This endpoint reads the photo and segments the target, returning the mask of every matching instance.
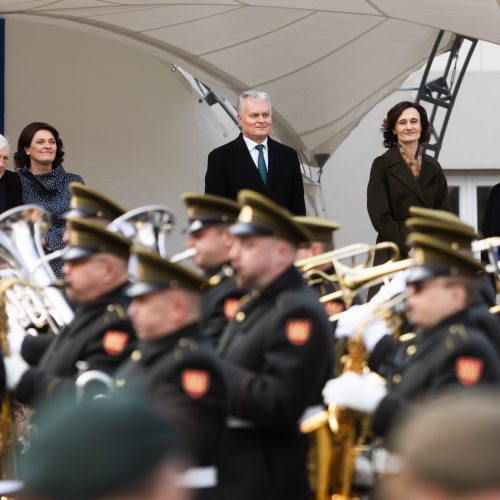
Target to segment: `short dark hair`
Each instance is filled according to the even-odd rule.
[[[469,307],[476,302],[479,290],[477,278],[468,276],[445,276],[445,279],[447,286],[459,285],[463,286],[466,292],[466,306]]]
[[[18,148],[14,155],[14,163],[16,171],[24,166],[30,167],[30,157],[24,150],[30,146],[34,136],[39,130],[47,130],[54,136],[56,143],[57,149],[54,161],[52,167],[54,169],[63,163],[64,153],[63,143],[57,130],[57,129],[49,124],[42,122],[32,122],[23,129],[18,140]]]
[[[394,131],[395,126],[398,119],[405,110],[409,108],[413,108],[417,110],[420,116],[421,128],[421,134],[419,140],[419,144],[426,143],[430,140],[431,133],[430,132],[430,125],[425,108],[416,102],[404,101],[393,106],[388,112],[386,117],[383,121],[380,131],[382,132],[384,139],[383,144],[387,149],[396,145],[398,141],[397,137]]]

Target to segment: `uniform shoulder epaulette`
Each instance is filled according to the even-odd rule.
[[[118,318],[123,320],[127,319],[127,315],[125,310],[121,304],[119,303],[110,303],[112,304],[108,304],[106,308],[106,312],[111,315],[117,316]]]
[[[176,360],[180,361],[189,357],[195,354],[199,353],[200,349],[198,342],[194,339],[190,338],[182,337],[177,343],[175,347],[173,355]]]
[[[460,323],[452,324],[448,329],[448,333],[444,340],[446,347],[450,352],[454,350],[460,345],[462,345],[469,341],[470,337],[469,333],[464,325]]]

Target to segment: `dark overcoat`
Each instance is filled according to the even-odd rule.
[[[404,258],[407,252],[406,240],[408,233],[404,223],[409,216],[409,207],[416,206],[434,209],[450,210],[446,178],[438,161],[428,155],[423,155],[421,171],[419,177],[415,178],[396,147],[391,147],[383,155],[376,158],[372,164],[367,191],[367,206],[369,215],[374,228],[378,234],[376,242],[387,241],[395,242],[400,248]],[[377,253],[374,264],[378,264],[384,261],[386,256],[381,253]]]
[[[33,359],[41,355],[38,365],[30,369],[24,374],[14,392],[15,397],[22,402],[33,405],[54,393],[64,390],[73,390],[75,379],[79,372],[76,362],[87,361],[89,370],[97,370],[112,374],[123,361],[128,358],[135,345],[135,334],[126,313],[130,300],[123,292],[123,286],[89,304],[76,310],[74,319],[49,343],[44,342],[44,351],[42,355],[40,346],[33,343],[34,354],[29,353],[31,344],[23,345],[22,352],[25,359]]]
[[[296,215],[305,215],[304,191],[299,160],[295,150],[268,137],[268,182],[266,188],[241,133],[236,139],[211,151],[208,157],[208,162],[205,180],[205,193],[236,199],[238,192],[242,189],[250,189],[265,195],[278,204],[286,208]]]
[[[330,373],[331,331],[323,306],[319,302],[316,294],[305,285],[296,269],[292,267],[280,276],[261,293],[243,304],[232,322],[228,324],[221,338],[218,349],[227,378],[229,393],[229,414],[228,429],[219,460],[220,488],[218,500],[306,500],[307,486],[305,473],[306,437],[298,433],[298,422],[306,407],[316,404],[321,400],[320,392]]]
[[[378,342],[369,359],[369,367],[387,379],[388,393],[378,406],[373,416],[373,428],[377,434],[384,435],[390,430],[396,418],[416,404],[420,398],[434,396],[444,389],[459,386],[472,388],[484,384],[500,385],[500,359],[495,345],[490,341],[498,335],[497,322],[484,305],[479,305],[473,308],[463,310],[445,319],[434,327],[417,333],[414,340],[407,342],[399,342],[392,337],[386,336]]]

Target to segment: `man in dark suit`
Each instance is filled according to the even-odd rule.
[[[295,150],[274,140],[269,137],[272,124],[272,112],[270,98],[267,93],[250,90],[242,93],[238,98],[237,109],[241,133],[236,139],[210,152],[205,180],[205,193],[236,199],[238,191],[245,188],[260,192],[297,215],[305,215],[304,191],[298,155]]]
[[[4,136],[0,135],[0,213],[23,204],[21,182],[18,174],[7,170],[10,152],[10,146],[7,139]]]

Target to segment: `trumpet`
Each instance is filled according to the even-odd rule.
[[[381,242],[376,244],[358,243],[353,244],[318,255],[301,259],[295,262],[295,266],[303,273],[304,277],[310,286],[322,281],[338,282],[338,278],[336,272],[329,274],[319,269],[326,265],[331,265],[336,261],[344,261],[351,258],[351,266],[357,268],[364,268],[368,267],[377,251],[384,250],[390,250],[392,255],[387,262],[394,262],[399,258],[400,254],[399,246],[392,242]],[[361,262],[355,265],[354,263],[356,259],[363,256],[365,256]]]
[[[192,258],[197,254],[197,250],[194,248],[188,248],[188,249],[173,255],[169,257],[170,262],[175,263],[181,262]]]
[[[326,295],[320,298],[321,303],[342,299],[348,308],[352,303],[353,299],[362,291],[382,282],[382,281],[399,272],[407,269],[412,264],[413,260],[409,258],[404,260],[386,263],[366,269],[358,269],[347,266],[338,261],[334,261],[334,265],[338,279],[340,290]]]
[[[107,225],[107,229],[113,232],[117,232],[130,239],[136,244],[154,250],[159,253],[161,257],[168,258],[167,246],[167,237],[174,229],[176,220],[173,209],[165,205],[147,205],[127,212]]]

